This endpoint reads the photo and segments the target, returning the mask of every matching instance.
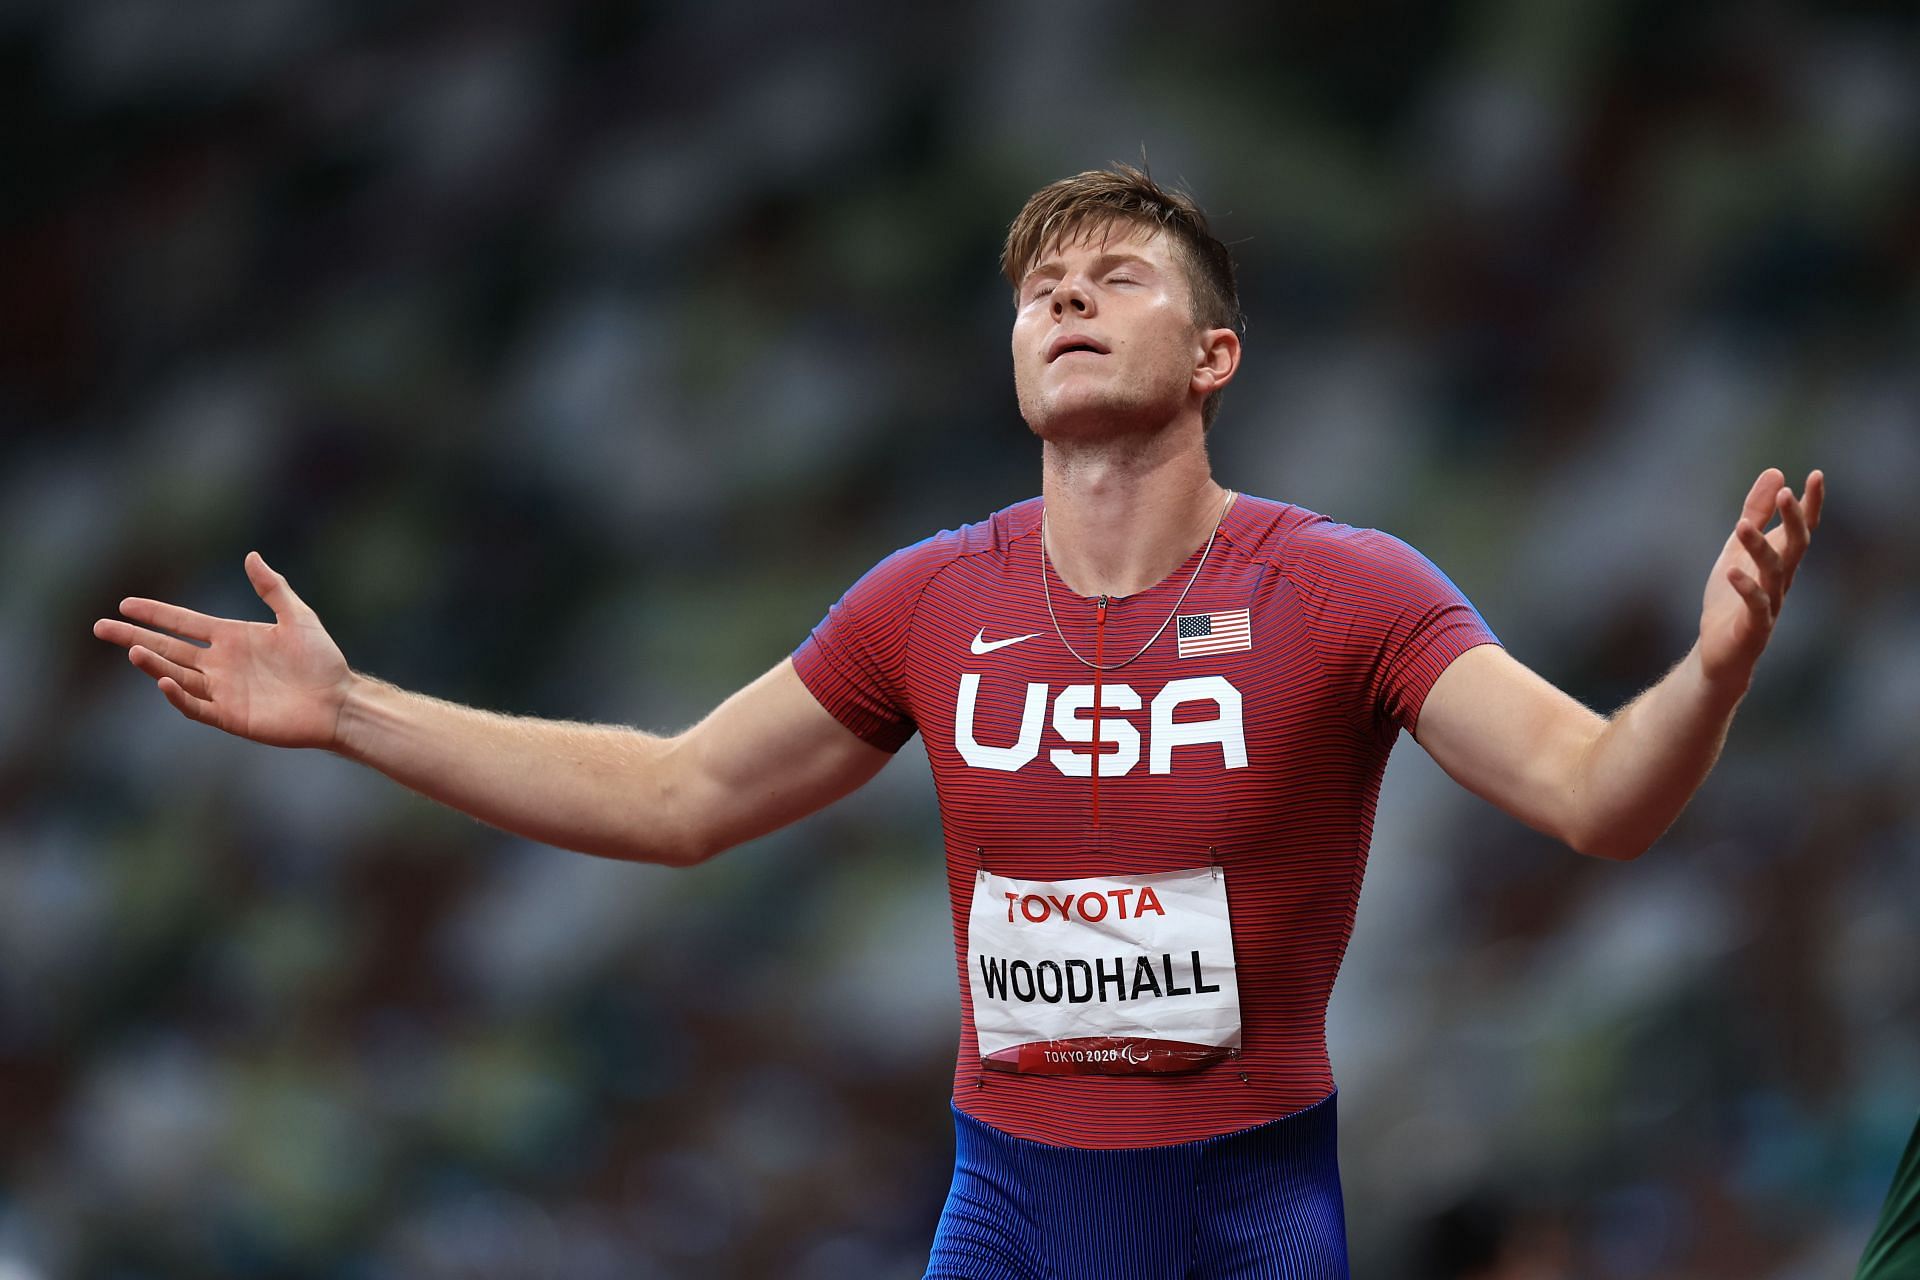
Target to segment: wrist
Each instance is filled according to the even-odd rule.
[[[358,761],[362,759],[365,731],[370,721],[374,703],[382,687],[381,682],[350,669],[342,682],[336,707],[332,740],[326,745],[326,749],[347,759]]]
[[[1709,667],[1702,654],[1700,646],[1697,642],[1688,655],[1688,662],[1704,695],[1715,709],[1730,713],[1744,697],[1751,685],[1755,664],[1750,661],[1721,662]]]

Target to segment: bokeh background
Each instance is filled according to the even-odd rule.
[[[845,586],[891,549],[1034,493],[1038,455],[1012,399],[998,241],[1027,193],[1062,174],[1138,156],[1200,197],[1241,263],[1248,359],[1211,436],[1222,481],[1400,534],[1448,569],[1520,658],[1602,710],[1656,679],[1690,642],[1705,574],[1760,466],[1827,470],[1833,502],[1718,771],[1671,834],[1633,865],[1580,859],[1460,792],[1406,741],[1390,769],[1355,940],[1330,1013],[1355,1274],[1381,1280],[1782,1280],[1849,1275],[1920,1100],[1920,38],[1911,4],[1347,0],[1289,5],[1024,4],[17,0],[0,5],[0,433],[0,1278],[917,1277],[949,1174],[957,1005],[931,789],[917,743],[858,796],[691,872],[615,864],[513,841],[324,754],[272,752],[187,723],[88,626],[128,593],[259,618],[240,560],[258,547],[322,614],[355,666],[422,691],[513,712],[678,729],[792,649]]]

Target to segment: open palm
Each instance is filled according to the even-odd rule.
[[[1743,505],[1743,511],[1710,574],[1703,597],[1700,633],[1700,658],[1703,672],[1712,681],[1744,684],[1765,646],[1813,532],[1818,527],[1825,494],[1824,475],[1816,470],[1808,475],[1803,500],[1795,497],[1780,470],[1769,468],[1756,479]],[[1780,521],[1769,531],[1762,531],[1777,513]]]
[[[275,746],[329,747],[334,744],[339,712],[352,675],[342,654],[315,614],[256,552],[247,556],[244,568],[257,593],[276,616],[272,624],[213,617],[167,603],[141,598],[125,598],[118,608],[126,620],[102,618],[93,625],[94,636],[127,649],[131,664],[156,680],[162,693],[182,714],[236,735]]]

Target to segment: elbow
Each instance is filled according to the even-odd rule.
[[[1653,839],[1629,831],[1603,830],[1571,834],[1564,839],[1569,847],[1581,855],[1615,862],[1632,862],[1642,856],[1652,845]]]
[[[1632,862],[1641,857],[1663,834],[1666,824],[1652,825],[1656,815],[1645,811],[1625,810],[1616,807],[1606,812],[1593,812],[1590,807],[1575,804],[1562,817],[1559,834],[1564,844],[1583,856],[1615,862]]]
[[[639,833],[636,837],[597,848],[583,843],[579,851],[616,862],[640,862],[657,867],[697,867],[719,852],[718,848],[706,848],[696,842],[665,839],[657,833]]]
[[[628,837],[605,848],[584,848],[583,851],[615,860],[677,868],[687,868],[701,864],[723,850],[689,835],[651,828],[633,833]]]
[[[1637,860],[1651,847],[1649,843],[1637,842],[1626,842],[1618,844],[1593,846],[1580,851],[1589,856],[1616,862],[1631,862]]]
[[[579,834],[563,837],[545,836],[546,843],[605,860],[672,867],[690,867],[703,861],[712,854],[688,842],[670,838],[658,830],[648,829],[605,834],[597,837]]]
[[[668,739],[666,750],[656,757],[649,797],[620,856],[629,860],[687,869],[704,863],[729,847],[711,822],[701,820],[712,809],[694,800],[685,772],[684,739]]]
[[[714,840],[692,835],[684,835],[668,847],[665,856],[655,859],[663,865],[681,868],[689,868],[697,866],[725,851],[726,846]]]

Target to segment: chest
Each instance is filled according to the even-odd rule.
[[[1353,717],[1350,701],[1322,672],[1297,602],[1271,569],[1249,564],[1179,595],[1154,591],[1105,605],[1073,595],[1048,602],[1032,579],[956,581],[921,602],[913,631],[910,696],[937,781],[991,785],[1008,794],[1052,788],[1066,780],[1099,778],[1112,799],[1172,781],[1255,786],[1283,771],[1318,737],[1346,730]]]

